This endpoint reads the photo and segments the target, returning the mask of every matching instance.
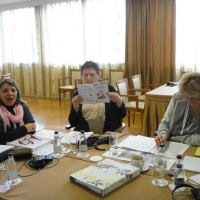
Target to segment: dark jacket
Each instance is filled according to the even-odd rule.
[[[105,121],[103,130],[104,134],[106,131],[113,131],[117,129],[122,123],[122,119],[126,116],[126,109],[124,103],[121,104],[123,105],[119,108],[114,102],[110,101],[110,103],[105,103]],[[89,126],[87,122],[83,117],[82,112],[82,104],[80,104],[79,110],[77,113],[74,109],[72,104],[68,120],[71,126],[76,128],[74,130],[80,131],[81,130],[85,130],[86,132],[90,131],[89,128]],[[109,92],[116,92],[115,88],[113,86],[109,85],[108,84],[108,88]],[[75,92],[74,96],[78,95],[78,91],[76,92]]]
[[[28,134],[27,131],[26,127],[24,126],[19,127],[19,126],[18,122],[16,125],[17,127],[15,130],[13,124],[10,120],[10,127],[7,127],[7,132],[4,132],[4,129],[2,120],[0,118],[0,144],[6,144],[6,143],[17,139],[24,136],[24,135]],[[23,118],[24,124],[30,123],[34,123],[35,121],[29,109],[25,103],[21,102],[21,104],[23,108],[24,114]],[[10,107],[6,106],[5,106],[10,113],[14,114],[13,106]],[[35,131],[31,132],[29,133],[32,134],[35,132]]]

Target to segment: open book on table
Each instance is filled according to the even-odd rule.
[[[30,135],[29,134],[13,141],[5,143],[7,144],[5,145],[9,145],[20,148],[28,148],[33,150],[44,145],[52,142],[53,140],[43,137],[40,136]],[[35,136],[33,137],[30,136]],[[26,139],[27,138],[29,139]]]
[[[134,178],[140,174],[140,169],[131,165],[129,165],[114,161],[110,159],[106,159],[102,161],[101,161],[70,175],[70,180],[96,193],[101,196],[103,196],[122,185]]]
[[[79,95],[83,98],[82,104],[91,104],[102,103],[106,103],[110,102],[110,100],[107,94],[108,90],[108,84],[105,80],[104,82],[98,82],[92,85],[90,84],[78,84],[78,91]]]

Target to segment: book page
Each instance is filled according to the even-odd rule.
[[[83,102],[82,100],[81,104],[88,104],[105,103],[110,102],[110,100],[107,94],[108,90],[108,84],[105,80],[105,82],[98,82],[93,85],[87,84],[78,84],[78,89],[79,95],[83,98]]]

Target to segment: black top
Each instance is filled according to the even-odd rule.
[[[19,126],[19,123],[16,124],[17,128],[15,129],[14,130],[14,125],[10,120],[10,127],[7,126],[7,132],[4,132],[4,128],[3,123],[0,117],[0,144],[1,144],[5,145],[6,143],[17,139],[21,137],[22,137],[27,134],[27,130],[25,126]],[[29,109],[25,103],[21,102],[20,102],[23,108],[24,113],[23,120],[24,124],[30,123],[34,123],[35,121]],[[15,115],[14,110],[13,111],[14,106],[9,106],[9,107],[4,105],[11,114]],[[36,132],[34,131],[32,132],[29,133],[32,134]]]
[[[110,103],[105,103],[105,121],[103,130],[104,134],[106,131],[114,131],[119,127],[120,127],[122,123],[122,119],[126,116],[126,109],[123,101],[122,104],[120,108],[117,106],[115,102],[110,101]],[[80,103],[79,110],[77,113],[74,109],[72,104],[68,120],[71,126],[76,128],[74,130],[78,131],[83,130],[87,132],[90,131],[89,128],[89,126],[87,122],[83,117],[82,112],[82,104],[81,105]],[[116,92],[115,88],[113,86],[109,85],[108,84],[108,88],[109,92]],[[78,95],[78,91],[76,91],[74,95],[74,96]]]

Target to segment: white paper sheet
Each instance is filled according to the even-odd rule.
[[[189,177],[190,180],[200,185],[200,174],[199,174]]]
[[[0,145],[0,153],[2,153],[9,149],[12,149],[14,147],[10,145]]]
[[[190,171],[196,172],[200,172],[200,158],[193,157],[187,156],[185,156],[183,160],[183,165],[185,170]]]
[[[185,144],[176,142],[166,141],[165,143],[164,150],[165,148],[166,157],[171,158],[177,159],[176,158],[176,156],[179,154],[183,155],[184,152],[188,149],[190,145]],[[158,151],[158,149],[159,148],[155,147],[149,152],[156,155],[157,155]]]
[[[156,146],[156,144],[154,140],[154,138],[147,137],[138,135],[139,136],[130,136],[128,137],[120,143],[119,144],[118,146],[122,148],[133,150],[144,152],[148,153],[150,150]]]
[[[52,130],[42,129],[38,131],[33,135],[36,136],[37,136],[45,138],[52,140],[54,140],[54,132],[56,132]],[[67,134],[65,133],[59,132],[59,137],[61,138]]]

